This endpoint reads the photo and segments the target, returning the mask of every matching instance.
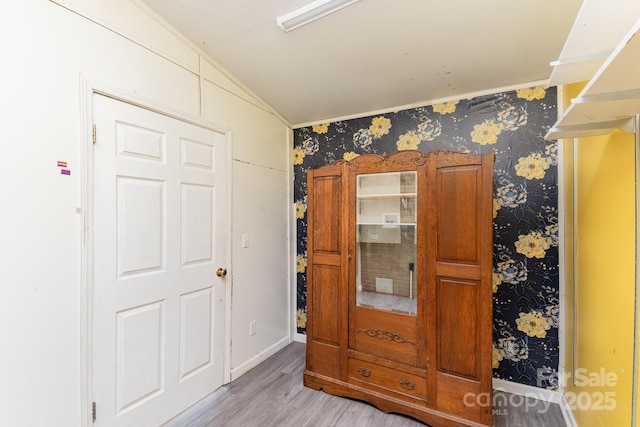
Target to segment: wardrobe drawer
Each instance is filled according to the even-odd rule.
[[[402,371],[381,366],[356,359],[349,359],[348,366],[349,378],[349,382],[362,381],[389,391],[406,395],[422,400],[426,400],[426,379]]]

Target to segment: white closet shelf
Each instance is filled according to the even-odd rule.
[[[612,49],[591,54],[586,54],[574,57],[560,59],[549,64],[554,67],[549,82],[549,86],[555,86],[569,82],[583,81],[587,80],[595,74],[599,68],[609,56],[612,52]]]
[[[608,134],[617,128],[632,134],[633,130],[633,118],[640,113],[640,19],[639,19],[597,71],[577,97],[573,99],[564,114],[546,134],[545,139],[551,140]]]
[[[549,82],[549,86],[558,86],[571,83],[587,81],[593,77],[600,67],[607,59],[635,22],[640,16],[640,2],[636,0],[582,0],[582,4],[560,54],[558,60],[551,63],[553,69]]]

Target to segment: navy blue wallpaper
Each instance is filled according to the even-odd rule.
[[[543,137],[557,119],[556,89],[540,86],[355,119],[322,124],[294,130],[294,194],[297,212],[297,325],[299,334],[306,332],[306,210],[307,204],[306,171],[338,159],[349,160],[363,153],[390,153],[400,150],[415,149],[428,153],[436,148],[475,153],[495,152],[494,192],[494,265],[493,282],[494,302],[493,363],[494,377],[529,385],[557,389],[558,347],[559,280],[558,263],[557,162],[556,143],[546,142]]]

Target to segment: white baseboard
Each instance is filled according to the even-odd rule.
[[[559,404],[562,411],[567,427],[578,427],[578,425],[576,420],[567,402],[565,397],[563,395],[563,403]]]
[[[556,391],[544,389],[536,387],[517,383],[500,379],[493,378],[492,383],[493,389],[503,391],[514,394],[534,398],[540,400],[559,404],[562,401],[563,397],[561,393]]]
[[[273,355],[288,345],[291,341],[289,337],[285,337],[279,341],[248,360],[237,366],[231,369],[231,381],[233,381]]]
[[[296,333],[294,336],[293,341],[298,342],[305,343],[305,345],[307,341],[306,336],[305,334]]]
[[[512,382],[500,379],[493,378],[492,384],[494,390],[499,390],[514,394],[554,403],[558,404],[562,412],[567,427],[577,427],[577,423],[568,404],[564,395],[560,392]]]

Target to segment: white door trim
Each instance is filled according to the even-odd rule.
[[[81,236],[81,273],[80,330],[81,344],[80,348],[81,412],[81,426],[92,427],[93,377],[93,352],[92,348],[93,330],[93,261],[93,154],[93,97],[97,94],[105,96],[213,131],[225,134],[226,154],[226,179],[227,197],[226,239],[225,243],[228,275],[226,281],[225,308],[224,367],[223,371],[224,383],[230,382],[231,302],[232,278],[231,246],[232,240],[231,232],[232,204],[232,137],[231,128],[188,114],[157,102],[88,78],[80,76],[80,113],[81,170],[82,225]]]

